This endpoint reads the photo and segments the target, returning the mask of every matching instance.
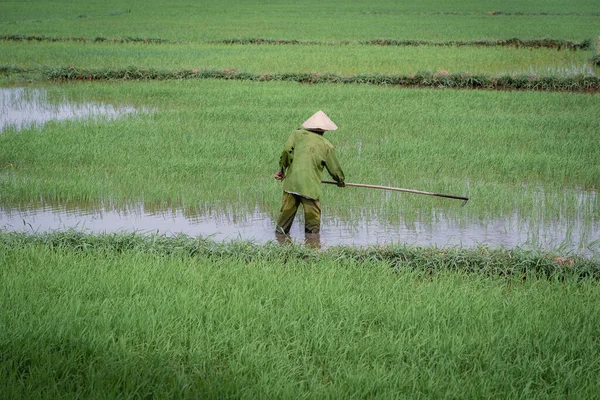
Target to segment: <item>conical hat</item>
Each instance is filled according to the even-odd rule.
[[[335,124],[323,111],[319,110],[318,112],[313,115],[307,120],[301,126],[306,129],[313,130],[332,131],[338,129],[338,128]]]

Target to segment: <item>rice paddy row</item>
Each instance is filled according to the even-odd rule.
[[[600,77],[580,75],[565,77],[545,77],[509,75],[494,77],[465,73],[451,74],[446,71],[434,72],[421,72],[405,75],[363,74],[351,76],[328,73],[279,73],[255,74],[230,70],[211,70],[189,69],[175,71],[147,70],[134,67],[123,69],[80,69],[75,67],[40,70],[43,79],[61,81],[105,81],[116,80],[120,81],[133,80],[151,81],[162,80],[205,79],[215,79],[268,82],[273,81],[293,82],[308,84],[360,84],[386,86],[443,88],[462,89],[511,90],[595,92],[600,91]],[[0,72],[16,74],[36,74],[35,70],[6,67],[0,67]]]
[[[592,48],[592,39],[586,39],[580,42],[570,40],[552,39],[526,39],[514,38],[497,40],[451,41],[440,42],[420,40],[376,39],[369,40],[329,42],[296,40],[292,39],[246,38],[232,38],[230,39],[218,39],[208,40],[204,43],[212,44],[273,45],[295,45],[328,46],[366,45],[387,46],[434,46],[438,47],[447,46],[462,47],[467,46],[490,47],[542,48],[562,50],[588,50]],[[159,38],[129,37],[108,38],[101,36],[91,37],[57,37],[41,35],[18,35],[0,35],[0,40],[7,41],[63,42],[81,42],[102,43],[106,42],[115,43],[173,44],[182,42]]]
[[[103,43],[88,44],[76,43],[0,42],[0,65],[24,68],[63,68],[73,66],[92,69],[129,67],[163,69],[232,69],[257,74],[278,73],[397,74],[411,74],[420,71],[446,71],[450,73],[465,73],[489,75],[522,74],[541,76],[572,76],[577,75],[600,76],[600,69],[595,68],[590,58],[595,53],[591,51],[558,51],[549,49],[485,48],[471,47],[467,48],[441,47],[434,49],[422,47],[335,46],[259,46],[207,44],[160,46],[137,44],[114,45]]]
[[[504,11],[500,10],[486,11],[430,11],[426,12],[410,11],[372,10],[374,11],[364,11],[363,14],[399,14],[422,15],[477,15],[479,14],[501,16],[503,15],[508,16],[567,16],[571,15],[576,16],[600,16],[600,12],[554,12],[540,11],[536,12],[532,11]]]

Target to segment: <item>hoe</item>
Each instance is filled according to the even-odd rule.
[[[378,189],[385,190],[398,191],[425,195],[441,197],[454,199],[463,200],[462,207],[466,204],[469,199],[468,197],[444,194],[435,193],[423,191],[408,189],[385,186],[365,184],[345,183],[346,186],[359,187]],[[327,184],[337,184],[337,182],[328,180],[322,180],[322,183]]]

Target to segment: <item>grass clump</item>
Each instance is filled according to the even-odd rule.
[[[492,40],[475,40],[471,41],[465,40],[437,41],[393,39],[378,39],[351,41],[346,40],[340,41],[323,41],[311,40],[260,38],[228,38],[224,39],[209,39],[203,43],[233,45],[292,45],[315,46],[347,46],[352,44],[386,46],[446,46],[463,47],[467,46],[488,47],[545,48],[560,50],[588,50],[592,48],[591,38],[580,41],[547,38],[537,39],[527,39],[515,38]],[[120,37],[108,38],[103,36],[89,37],[81,37],[65,36],[61,37],[41,35],[6,34],[0,36],[0,40],[9,41],[65,42],[71,41],[82,42],[140,43],[157,44],[163,44],[176,43],[177,41],[162,38],[136,37]]]
[[[350,76],[331,73],[276,73],[256,74],[228,69],[224,70],[208,70],[194,69],[172,70],[144,69],[132,66],[127,68],[109,69],[86,69],[73,67],[45,69],[42,74],[47,80],[70,81],[84,80],[89,81],[120,80],[162,80],[185,79],[215,79],[261,81],[281,81],[312,84],[361,84],[391,86],[467,89],[524,90],[594,92],[600,90],[600,77],[584,75],[561,76],[502,75],[498,76],[475,75],[464,73],[430,72],[426,71],[403,75],[395,74],[362,74]],[[4,68],[14,73],[14,66]],[[28,68],[22,72],[30,72]]]
[[[67,42],[71,41],[78,42],[86,42],[95,43],[99,42],[124,43],[142,43],[157,44],[172,43],[172,41],[166,39],[147,37],[122,37],[108,38],[103,36],[87,37],[61,37],[41,35],[32,35],[12,34],[10,35],[4,35],[0,37],[1,40],[10,41],[25,41],[48,42]]]
[[[6,232],[0,234],[0,244],[6,248],[20,248],[24,246],[42,246],[57,251],[66,251],[80,253],[115,253],[138,252],[160,256],[206,258],[214,260],[231,259],[246,262],[304,263],[309,264],[322,261],[344,260],[351,263],[361,264],[373,262],[388,266],[396,271],[410,270],[432,276],[450,272],[479,274],[487,276],[524,279],[531,277],[561,280],[578,279],[600,280],[600,262],[578,256],[567,256],[556,254],[516,249],[490,249],[484,246],[475,249],[451,248],[444,249],[415,247],[403,245],[376,246],[364,248],[346,247],[333,247],[325,252],[299,246],[282,246],[274,244],[261,245],[238,241],[219,243],[207,238],[195,238],[180,234],[173,237],[161,235],[145,235],[134,233],[88,234],[73,230],[33,234]]]
[[[503,47],[546,48],[560,50],[564,49],[571,50],[589,50],[591,47],[591,40],[587,39],[580,42],[576,41],[546,38],[540,39],[531,39],[509,38],[510,39],[488,40],[466,41],[448,41],[438,42],[418,40],[377,39],[373,40],[362,40],[358,42],[361,44],[387,46],[453,46],[460,47],[469,46],[492,47]]]

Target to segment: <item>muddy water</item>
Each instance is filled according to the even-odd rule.
[[[73,103],[66,101],[55,103],[49,102],[47,91],[40,89],[10,88],[0,88],[0,133],[10,127],[18,130],[33,126],[41,126],[47,122],[73,119],[100,118],[111,120],[120,116],[138,112],[135,108],[127,106],[116,106],[99,103]]]
[[[600,256],[600,245],[593,241],[600,242],[600,222],[589,223],[579,220],[564,222],[556,221],[550,222],[530,221],[514,216],[502,220],[488,221],[457,222],[442,216],[434,222],[422,221],[399,221],[393,224],[372,218],[349,223],[331,216],[323,216],[321,237],[309,238],[313,244],[325,248],[339,245],[362,246],[402,243],[419,246],[432,246],[444,247],[451,246],[474,247],[481,245],[512,248],[519,247],[561,251],[595,257]],[[103,207],[92,209],[79,208],[71,209],[51,206],[18,210],[0,206],[0,229],[9,231],[40,232],[72,228],[90,233],[125,232],[156,233],[170,235],[181,233],[193,236],[209,236],[218,241],[245,240],[260,243],[277,240],[274,231],[275,222],[271,216],[259,211],[240,216],[231,212],[217,211],[198,215],[183,209],[147,210],[142,204],[121,209]],[[302,213],[299,212],[290,235],[293,242],[302,243],[305,239]]]

